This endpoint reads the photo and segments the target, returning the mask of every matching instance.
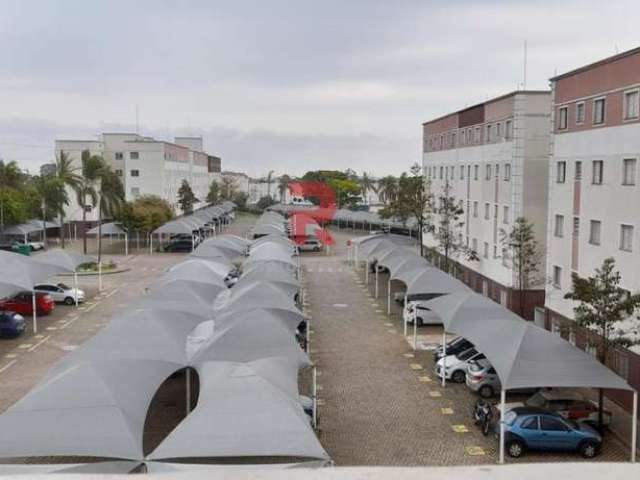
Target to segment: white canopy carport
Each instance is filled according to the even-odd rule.
[[[128,255],[128,234],[126,230],[118,223],[114,222],[109,222],[93,228],[87,231],[86,234],[90,236],[95,236],[99,235],[103,237],[111,237],[115,236],[118,237],[123,236],[124,238],[125,255]]]

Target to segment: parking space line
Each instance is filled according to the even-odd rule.
[[[463,424],[459,424],[455,425],[451,425],[452,430],[456,433],[468,433],[469,431],[467,427]]]
[[[77,320],[80,316],[81,315],[76,315],[76,316],[69,319],[65,324],[60,327],[60,329],[64,329],[66,328]]]
[[[12,359],[17,357],[18,355],[14,353],[8,353],[3,356],[6,358]]]
[[[442,407],[440,410],[443,415],[451,415],[454,413],[452,408],[448,407]]]
[[[421,364],[417,363],[413,363],[409,365],[412,370],[422,370],[423,368]]]
[[[26,344],[22,344],[17,347],[20,349],[27,349],[33,346],[31,345],[33,344],[24,343]]]
[[[120,287],[115,288],[113,291],[112,290],[109,294],[105,295],[105,298],[109,298],[110,297],[118,291]],[[125,286],[123,285],[125,284],[121,285],[121,286]]]
[[[93,310],[98,304],[99,303],[97,303],[92,305],[86,309],[86,312],[89,312]]]
[[[14,359],[15,360],[12,360],[4,366],[0,368],[0,373],[2,373],[12,366],[18,361]]]
[[[50,337],[51,336],[47,336],[41,340],[30,348],[29,347],[28,352],[32,352],[37,349],[40,345],[44,344]]]
[[[481,456],[486,454],[485,450],[482,447],[478,446],[469,446],[465,447],[465,454],[469,455],[470,456]]]
[[[430,391],[429,394],[429,396],[434,397],[432,398],[442,397],[442,396],[441,392],[437,391]]]
[[[421,376],[417,378],[419,381],[424,383],[428,383],[432,381],[430,377],[428,376]]]

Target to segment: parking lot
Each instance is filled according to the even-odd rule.
[[[320,371],[320,440],[338,465],[459,465],[496,463],[498,441],[492,435],[484,437],[471,418],[472,407],[477,397],[463,384],[448,384],[443,388],[433,372],[433,359],[431,351],[423,349],[439,343],[442,333],[441,327],[419,327],[418,346],[424,348],[414,352],[411,346],[411,329],[407,340],[403,336],[400,306],[392,302],[392,317],[386,315],[386,275],[380,275],[380,296],[375,300],[372,277],[368,287],[363,280],[362,271],[356,272],[346,262],[346,241],[357,233],[333,230],[338,245],[333,246],[331,254],[304,254],[303,261],[307,308],[312,323],[311,354]],[[628,461],[628,452],[614,436],[605,434],[603,450],[596,461]],[[507,458],[507,462],[585,461],[577,454],[528,453],[519,460]],[[402,287],[394,282],[392,290]]]

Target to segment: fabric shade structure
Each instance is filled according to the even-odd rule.
[[[269,243],[267,244],[262,244],[260,248],[254,249],[251,250],[248,260],[250,262],[266,260],[276,260],[281,262],[295,264],[290,251],[287,251],[286,247],[273,243]]]
[[[529,387],[586,387],[631,390],[630,386],[620,377],[604,366],[589,354],[577,348],[558,336],[522,319],[512,312],[488,298],[473,292],[461,292],[439,297],[424,303],[440,316],[447,331],[454,332],[467,338],[476,345],[478,350],[484,353],[495,368],[505,389],[511,389]]]
[[[206,362],[199,367],[200,389],[198,404],[192,413],[170,433],[167,438],[148,456],[151,460],[202,457],[208,458],[225,457],[291,457],[327,459],[328,455],[318,441],[298,400],[297,377],[298,363],[285,357],[274,357],[246,363],[222,362]]]
[[[222,279],[231,271],[232,266],[218,262],[194,258],[180,263],[171,268],[163,277],[164,281],[180,279],[189,280],[196,279],[197,281],[211,283],[222,287],[226,287]]]
[[[243,288],[256,282],[265,281],[269,282],[282,290],[292,297],[300,291],[300,284],[293,274],[280,264],[268,262],[253,263],[254,267],[244,272],[233,288]]]
[[[97,226],[87,231],[87,235],[96,235],[100,234],[104,236],[115,235],[127,235],[127,231],[122,228],[121,224],[115,222],[103,223],[100,227]]]
[[[187,234],[192,235],[195,228],[191,225],[187,223],[180,220],[175,220],[166,223],[158,228],[151,233],[154,234]]]
[[[204,243],[199,245],[191,254],[192,257],[207,258],[216,258],[223,259],[229,261],[241,255],[237,250],[223,245],[205,244]]]
[[[0,416],[0,457],[54,456],[92,456],[142,460],[143,456],[143,442],[142,435],[148,407],[159,385],[178,367],[168,362],[118,359],[76,363],[48,377],[34,389]]]
[[[59,272],[71,273],[75,272],[78,266],[85,263],[96,261],[95,257],[82,254],[74,251],[56,248],[58,249],[52,249],[33,257],[34,262],[47,264],[59,268]]]
[[[67,271],[65,267],[55,264],[44,262],[36,261],[34,257],[28,257],[16,253],[3,251],[0,250],[0,271],[2,274],[0,277],[0,298],[5,297],[23,291],[32,291],[35,284],[43,282],[51,277],[63,272]]]
[[[194,297],[201,301],[207,302],[216,297],[221,291],[225,291],[227,287],[224,287],[218,283],[214,283],[203,281],[181,278],[177,278],[169,279],[162,277],[153,283],[148,292],[148,297],[160,299],[179,300],[189,300]]]
[[[233,249],[238,254],[242,254],[246,251],[250,244],[248,240],[236,236],[230,235],[222,235],[217,237],[207,239],[202,242],[201,246],[210,246],[208,245],[217,246],[221,246],[229,249]]]
[[[435,267],[428,267],[416,276],[410,279],[407,285],[407,295],[426,293],[438,293],[443,294],[459,292],[469,292],[470,288],[462,282],[447,274],[441,270]]]

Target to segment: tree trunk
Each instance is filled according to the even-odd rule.
[[[61,248],[64,249],[65,247],[65,242],[64,221],[64,215],[62,211],[59,214],[60,232],[60,236]]]
[[[97,240],[98,246],[98,252],[97,256],[98,262],[99,264],[101,261],[101,248],[102,244],[101,239],[101,233],[102,215],[101,202],[99,202],[98,211],[98,236]]]
[[[87,253],[87,236],[86,231],[87,233],[86,222],[86,209],[84,205],[82,205],[83,213],[82,217],[83,219],[83,252],[85,256]]]

